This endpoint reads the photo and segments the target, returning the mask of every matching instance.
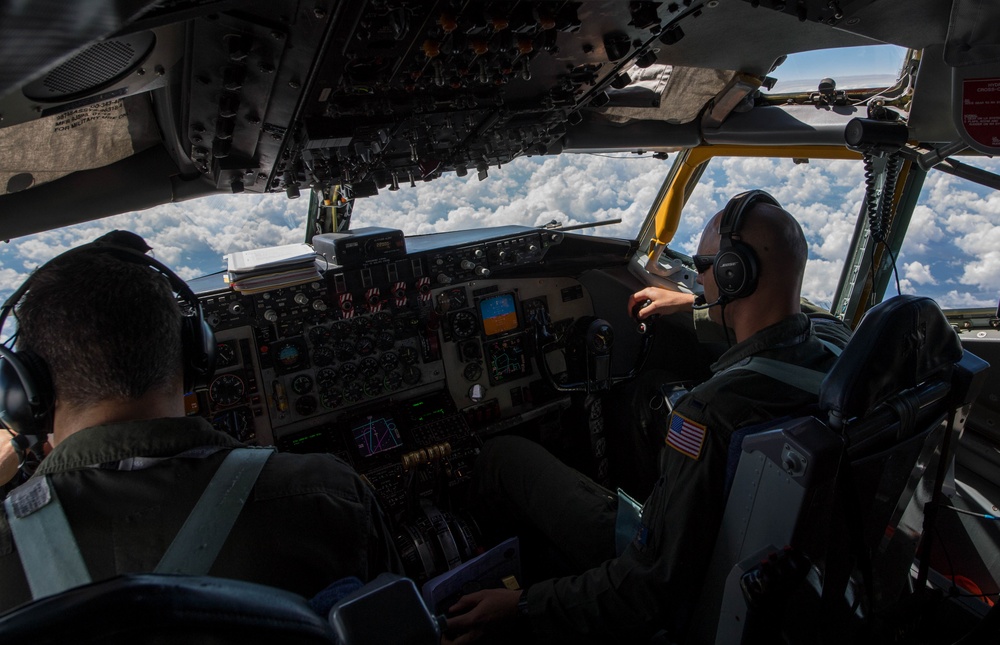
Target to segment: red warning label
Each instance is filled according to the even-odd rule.
[[[969,136],[976,142],[982,145],[994,148],[1000,148],[1000,78],[985,78],[981,79],[968,79],[963,82],[962,123]]]

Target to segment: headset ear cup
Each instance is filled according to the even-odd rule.
[[[216,359],[217,345],[213,330],[201,316],[185,316],[182,321],[182,335],[184,371],[184,390],[188,392],[206,387],[214,372]]]
[[[758,268],[756,255],[751,247],[733,239],[727,249],[722,250],[717,254],[713,269],[716,282],[720,294],[731,300],[748,296],[753,293],[757,286]]]
[[[11,352],[6,352],[0,366],[0,420],[19,434],[39,436],[46,436],[51,430],[54,393],[50,375],[47,367],[42,359],[31,351]],[[32,396],[37,400],[33,405]]]

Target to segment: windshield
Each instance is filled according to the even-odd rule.
[[[408,235],[516,224],[529,226],[594,224],[620,219],[620,223],[579,229],[579,233],[632,240],[641,228],[670,164],[652,156],[587,154],[519,159],[499,169],[491,168],[489,178],[450,176],[357,200],[351,226],[380,226],[401,229]],[[12,240],[0,252],[0,294],[5,299],[36,267],[65,250],[116,228],[132,230],[147,238],[157,258],[174,267],[185,280],[224,270],[223,255],[235,251],[304,241],[308,198],[289,200],[283,195],[241,195],[211,197],[130,213]],[[751,187],[767,189],[801,222],[809,243],[810,257],[802,293],[815,303],[829,307],[849,248],[864,191],[863,168],[859,162],[815,159],[803,164],[789,159],[725,158],[712,160],[687,204],[671,247],[689,255],[695,252],[705,220],[723,207],[730,196]],[[998,215],[997,192],[932,171],[923,190],[897,264],[904,291],[935,297],[943,307],[995,307],[1000,286],[996,281]],[[989,170],[1000,171],[1000,160],[977,159],[975,164]]]
[[[769,75],[777,81],[769,91],[773,94],[779,94],[817,91],[820,80],[831,77],[836,83],[836,89],[841,90],[888,87],[894,84],[900,72],[907,52],[905,48],[889,45],[842,48],[834,50],[818,50],[791,54]]]
[[[553,221],[566,226],[620,219],[622,223],[580,231],[609,237],[632,238],[641,225],[669,164],[652,156],[595,154],[521,158],[499,169],[489,168],[490,177],[480,182],[474,171],[465,177],[448,175],[429,183],[405,184],[397,191],[382,190],[378,195],[356,200],[351,227],[378,226],[401,229],[408,235],[506,225],[543,226]],[[15,239],[3,245],[0,259],[0,297],[5,299],[33,270],[56,255],[114,229],[132,230],[146,238],[156,256],[186,280],[224,270],[223,255],[231,252],[304,241],[309,198],[289,199],[283,194],[259,195],[244,194],[210,197],[124,214]]]

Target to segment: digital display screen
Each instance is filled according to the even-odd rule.
[[[398,428],[392,416],[368,416],[355,422],[352,428],[352,434],[359,453],[363,457],[369,457],[401,446],[402,442]]]
[[[423,424],[443,418],[447,416],[448,412],[444,406],[430,401],[420,400],[410,404],[409,410],[410,418],[415,424]]]
[[[496,340],[486,343],[486,350],[487,368],[491,383],[496,384],[520,378],[525,375],[530,374],[530,365],[525,352],[523,335],[518,335]]]
[[[504,294],[480,300],[479,305],[485,336],[491,336],[518,329],[518,322],[514,298],[514,294]]]

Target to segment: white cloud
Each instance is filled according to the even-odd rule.
[[[914,261],[903,265],[905,278],[909,281],[912,281],[922,285],[927,284],[933,285],[937,284],[937,280],[932,276],[930,267],[919,262]]]

